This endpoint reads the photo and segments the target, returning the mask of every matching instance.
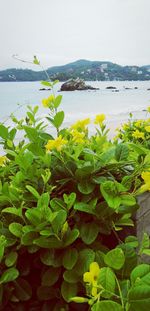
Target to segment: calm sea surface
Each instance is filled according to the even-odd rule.
[[[63,97],[61,109],[65,110],[65,123],[68,124],[73,123],[75,120],[88,117],[93,118],[96,114],[105,113],[107,117],[108,122],[112,121],[127,120],[129,112],[132,112],[139,118],[144,116],[142,115],[147,113],[143,112],[150,104],[150,91],[146,90],[150,87],[150,81],[140,81],[134,82],[125,81],[121,82],[115,81],[112,82],[108,81],[103,82],[99,81],[95,82],[88,82],[86,83],[101,89],[95,91],[89,90],[91,91],[58,92],[62,83],[57,84],[55,91],[57,95],[62,93]],[[0,121],[2,122],[9,118],[9,114],[13,113],[18,117],[22,117],[26,110],[26,105],[40,105],[40,114],[46,114],[46,110],[42,107],[41,102],[42,98],[48,97],[51,91],[38,91],[42,87],[40,82],[0,82]],[[117,88],[118,92],[106,89],[109,86],[113,86]]]

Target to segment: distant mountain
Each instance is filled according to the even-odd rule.
[[[92,80],[109,81],[118,80],[116,81],[133,80],[135,81],[140,80],[150,80],[150,65],[142,66],[141,67],[137,66],[123,66],[106,61],[91,61],[82,59],[62,66],[56,66],[48,68],[47,71],[49,75],[52,80],[57,79],[61,81],[65,81],[71,78],[76,78],[78,77],[88,81]],[[0,82],[7,81],[33,81],[46,80],[47,78],[43,71],[35,71],[27,69],[15,69],[14,68],[0,71]]]

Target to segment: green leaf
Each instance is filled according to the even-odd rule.
[[[79,230],[77,229],[73,229],[73,230],[68,232],[65,236],[64,245],[65,247],[71,245],[79,236]]]
[[[150,265],[146,264],[141,264],[139,265],[132,270],[130,278],[131,278],[131,280],[132,286],[135,282],[139,280],[146,283],[146,284],[150,286]]]
[[[58,95],[55,99],[54,103],[54,107],[57,109],[61,103],[62,99],[62,95]]]
[[[101,301],[97,302],[93,305],[91,310],[94,311],[122,311],[124,310],[121,305],[115,302],[107,300],[108,301]]]
[[[40,65],[40,63],[36,56],[34,56],[33,63],[36,65]]]
[[[78,251],[74,248],[68,248],[70,249],[66,249],[66,250],[63,257],[63,266],[67,269],[69,270],[73,268],[77,261],[78,257]]]
[[[67,212],[64,210],[58,210],[60,211],[56,212],[56,215],[54,219],[51,223],[53,229],[56,234],[58,235],[59,231],[63,228],[62,227],[66,220],[67,216]]]
[[[94,261],[95,257],[95,253],[92,249],[88,248],[86,248],[82,250],[79,253],[78,260],[74,268],[76,270],[77,274],[83,276],[83,274],[89,270],[89,268],[90,264]]]
[[[77,295],[77,284],[72,284],[68,283],[65,281],[64,280],[61,286],[61,293],[65,301],[68,302],[70,301],[70,299]]]
[[[10,268],[4,271],[5,272],[1,275],[0,280],[0,284],[5,283],[7,283],[13,281],[19,276],[19,272],[16,268],[12,267],[13,268]]]
[[[14,292],[13,292],[15,296],[16,296],[19,301],[26,301],[30,299],[32,295],[32,289],[30,284],[25,280],[21,278],[19,278],[19,279],[15,281],[14,286]]]
[[[76,269],[72,269],[72,270],[65,271],[63,275],[64,280],[67,282],[72,284],[73,283],[78,283],[76,282],[80,281],[80,277],[77,272]]]
[[[76,198],[76,193],[73,192],[68,195],[66,194],[63,194],[63,198],[65,203],[67,204],[67,208],[68,210],[71,209],[71,208],[75,202]]]
[[[51,88],[52,87],[52,83],[51,83],[47,81],[41,81],[42,86],[43,85]]]
[[[37,200],[40,199],[40,195],[39,194],[35,188],[29,185],[26,186],[26,187],[29,192],[33,194],[33,195]]]
[[[77,202],[76,204],[75,202],[74,209],[76,210],[90,214],[91,214],[95,215],[96,211],[95,213],[95,209],[92,208],[92,206],[89,206],[91,205],[83,202]]]
[[[23,226],[21,224],[17,223],[11,223],[9,226],[9,230],[14,236],[15,234],[15,236],[20,238],[22,235],[22,230]]]
[[[135,287],[130,290],[128,295],[129,303],[129,311],[133,311],[134,310],[139,311],[143,310],[145,311],[149,311],[150,309],[150,286],[146,285],[140,285]]]
[[[113,271],[108,267],[103,267],[105,268],[101,268],[99,273],[97,281],[100,286],[102,286],[102,288],[106,291],[102,292],[102,296],[105,298],[110,298],[115,292],[115,288],[116,284],[115,275]]]
[[[39,135],[38,136],[38,131],[34,128],[28,126],[24,126],[24,129],[27,135],[27,136],[31,142],[33,142],[37,143]]]
[[[99,230],[99,228],[96,224],[91,222],[92,223],[82,223],[80,227],[80,235],[84,243],[88,245],[92,243],[96,240]]]
[[[60,272],[60,270],[61,269],[52,267],[50,268],[44,272],[44,274],[42,276],[42,286],[51,286],[55,284],[58,280]]]
[[[59,111],[59,113],[58,111],[54,117],[53,122],[53,123],[56,128],[58,128],[62,125],[64,118],[64,112],[63,111]]]
[[[33,243],[34,244],[35,244],[43,248],[52,249],[50,248],[58,249],[62,247],[62,241],[61,241],[54,237],[47,238],[43,237],[41,237],[39,238],[34,240]]]
[[[83,194],[91,194],[89,193],[93,192],[94,188],[95,188],[95,184],[91,183],[90,180],[86,179],[84,179],[79,183],[78,184],[78,190]]]
[[[118,183],[110,181],[107,181],[105,182],[100,185],[100,189],[102,194],[108,205],[110,207],[114,209],[118,209],[121,203],[121,198],[117,188],[117,185]]]
[[[13,251],[11,252],[6,255],[5,261],[5,265],[8,267],[10,267],[14,265],[16,261],[18,256],[17,252]]]
[[[121,194],[120,196],[121,200],[121,204],[125,205],[126,206],[134,206],[136,204],[136,200],[134,196],[131,194]]]
[[[30,223],[34,225],[34,226],[38,226],[41,221],[42,217],[40,209],[36,208],[30,208],[32,209],[28,209],[25,213],[26,218],[30,221]]]
[[[118,162],[121,161],[126,160],[128,157],[129,153],[128,146],[122,143],[121,143],[117,145],[115,152],[115,157]]]
[[[22,244],[27,246],[28,245],[32,245],[34,240],[37,238],[38,238],[39,235],[38,232],[32,231],[28,231],[30,232],[27,232],[22,235],[21,242]]]
[[[124,264],[125,260],[124,252],[120,248],[117,248],[113,249],[107,253],[104,257],[104,261],[108,266],[117,270],[121,269]]]
[[[132,247],[136,248],[137,246],[138,248],[139,243],[137,237],[133,236],[127,236],[129,237],[125,238],[125,243]]]
[[[6,209],[5,207],[2,211],[2,213],[9,213],[17,216],[22,218],[22,208],[8,207]]]
[[[8,128],[1,124],[0,125],[0,137],[4,139],[4,140],[8,139]]]

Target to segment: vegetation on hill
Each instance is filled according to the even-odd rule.
[[[79,60],[72,63],[62,66],[57,66],[46,69],[52,81],[53,80],[58,79],[61,81],[65,81],[71,78],[76,78],[78,77],[88,81],[93,81],[97,80],[104,81],[111,80],[109,81],[116,80],[122,81],[125,80],[150,80],[150,70],[149,66],[137,67],[139,66],[122,66],[109,62],[93,61],[83,60]],[[27,69],[8,69],[6,70],[0,71],[0,81],[36,81],[45,79],[45,73],[42,71],[35,71]]]

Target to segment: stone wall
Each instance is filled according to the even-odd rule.
[[[138,202],[140,206],[140,207],[136,215],[136,227],[138,240],[141,241],[143,236],[144,231],[145,232],[150,236],[150,192],[147,192],[140,196],[139,195]],[[150,256],[145,256],[144,254],[144,261],[150,263]]]

